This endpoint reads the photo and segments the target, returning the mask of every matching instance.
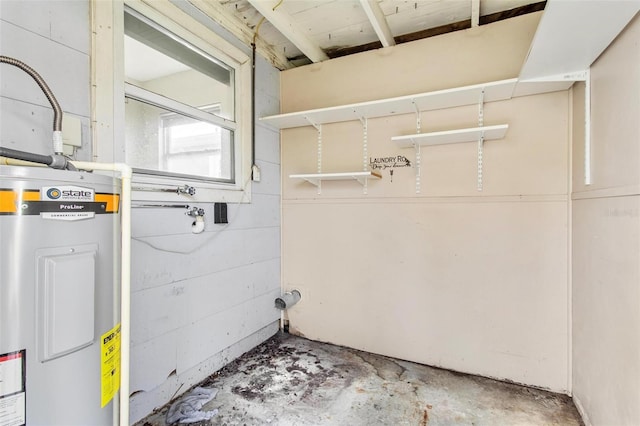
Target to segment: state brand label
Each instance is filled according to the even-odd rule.
[[[67,201],[90,202],[94,201],[95,193],[93,189],[89,188],[74,186],[65,186],[60,186],[42,187],[40,193],[42,201]]]
[[[22,350],[0,355],[0,426],[22,426],[26,425],[26,350]]]
[[[121,325],[119,324],[112,329],[101,336],[101,407],[106,406],[112,399],[119,389],[120,385],[120,380],[121,356],[120,352],[121,334]]]

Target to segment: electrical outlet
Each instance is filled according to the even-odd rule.
[[[256,165],[254,164],[252,167],[252,180],[255,182],[260,182],[261,180],[261,175],[260,168]]]
[[[228,223],[227,212],[227,204],[225,203],[214,203],[214,223],[219,224],[224,224]]]
[[[68,114],[64,114],[62,123],[63,137],[63,144],[76,147],[82,147],[82,124],[80,118]]]

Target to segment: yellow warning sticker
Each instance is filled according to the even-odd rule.
[[[121,327],[118,323],[113,329],[102,335],[101,340],[101,408],[109,403],[119,389],[120,383],[120,368],[121,356],[120,352],[121,336]]]

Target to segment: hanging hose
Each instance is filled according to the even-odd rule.
[[[54,116],[53,131],[62,131],[62,118],[63,112],[57,100],[44,80],[36,71],[26,64],[19,60],[6,56],[0,55],[0,63],[6,63],[18,67],[30,75],[34,79],[49,101],[54,111]]]
[[[263,16],[256,25],[251,45],[252,51],[251,89],[252,91],[251,98],[251,114],[252,120],[251,143],[251,151],[252,171],[251,175],[253,181],[258,182],[260,181],[260,169],[256,162],[256,141],[255,137],[256,123],[255,107],[256,85],[256,43],[261,25],[265,22],[265,17]],[[280,0],[272,9],[274,11],[282,4],[284,0]]]
[[[251,100],[251,115],[252,119],[251,142],[251,151],[252,173],[252,177],[254,181],[257,180],[256,171],[257,170],[255,150],[256,146],[255,135],[256,124],[255,109],[255,87],[256,65],[255,61],[256,55],[255,34],[254,36],[254,41],[251,46],[252,46],[252,62],[251,85],[252,89]]]
[[[42,155],[0,147],[0,156],[8,157],[13,159],[43,164],[56,169],[63,169],[76,170],[67,160],[63,153],[62,122],[63,112],[58,102],[53,93],[44,80],[36,71],[22,61],[6,56],[0,55],[0,63],[5,63],[15,66],[24,71],[32,77],[41,89],[50,103],[54,113],[53,132],[53,144],[54,156],[48,156]]]

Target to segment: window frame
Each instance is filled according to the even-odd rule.
[[[136,176],[154,176],[178,179],[188,179],[192,181],[196,181],[211,185],[223,184],[224,185],[235,185],[236,181],[236,171],[237,149],[235,142],[235,133],[238,127],[236,123],[232,121],[204,111],[204,109],[200,109],[186,105],[174,100],[138,87],[125,82],[125,100],[128,98],[154,106],[163,109],[167,109],[168,113],[177,114],[181,116],[194,119],[215,125],[222,129],[230,131],[234,133],[234,139],[232,142],[233,150],[231,155],[233,164],[232,175],[230,179],[218,178],[212,178],[204,176],[193,176],[176,172],[171,172],[133,167],[134,173],[134,182]]]
[[[94,160],[109,162],[124,162],[125,156],[124,129],[124,114],[125,96],[163,108],[168,106],[178,112],[190,117],[203,120],[234,131],[233,154],[234,182],[213,181],[206,177],[198,179],[187,175],[137,173],[134,169],[133,184],[133,199],[144,201],[185,201],[185,196],[167,192],[149,191],[155,188],[180,187],[186,184],[196,188],[196,194],[189,198],[194,201],[209,202],[217,201],[232,202],[251,202],[251,125],[251,62],[249,56],[193,17],[168,1],[145,2],[138,0],[115,0],[111,2],[92,1],[93,48],[92,63],[94,121]],[[197,109],[130,84],[124,82],[124,20],[125,6],[209,55],[223,62],[234,69],[234,113],[235,121],[201,112]],[[96,52],[103,56],[102,61],[111,59],[111,67],[100,66]],[[111,131],[106,130],[99,125],[112,125]],[[113,30],[105,29],[105,25],[111,25]],[[109,144],[114,151],[109,152]]]

